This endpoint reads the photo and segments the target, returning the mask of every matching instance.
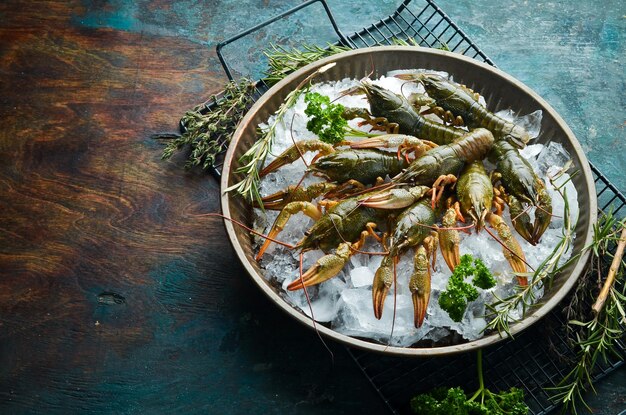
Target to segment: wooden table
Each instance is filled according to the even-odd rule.
[[[7,1],[0,3],[0,118],[3,127],[0,133],[0,410],[4,413],[61,413],[90,411],[96,413],[196,413],[320,413],[379,413],[385,409],[341,346],[331,345],[333,361],[316,336],[280,314],[251,284],[228,243],[221,220],[202,214],[218,211],[219,184],[199,170],[181,174],[182,156],[166,163],[160,160],[162,144],[150,138],[153,133],[175,131],[181,113],[211,92],[217,92],[226,80],[216,65],[213,51],[178,32],[145,30],[153,16],[183,28],[173,2],[60,2],[44,0],[28,2]],[[128,14],[114,12],[115,7],[132,8],[145,19],[139,28]],[[208,6],[194,22],[212,17]]]
[[[335,364],[314,335],[286,318],[253,287],[229,244],[221,219],[204,217],[202,213],[219,211],[219,185],[213,178],[197,170],[183,174],[181,157],[167,163],[160,160],[162,145],[149,137],[156,132],[175,131],[181,114],[208,93],[219,91],[226,78],[208,62],[215,62],[214,51],[181,37],[149,35],[139,31],[87,27],[80,19],[94,9],[106,11],[107,5],[72,2],[37,1],[0,3],[0,117],[3,127],[0,133],[0,413],[58,413],[90,411],[97,413],[163,412],[256,413],[262,407],[267,414],[297,410],[301,413],[347,413],[363,406],[383,410],[377,396],[362,391],[370,386],[341,346],[334,346]],[[143,6],[168,10],[169,5],[153,2]]]

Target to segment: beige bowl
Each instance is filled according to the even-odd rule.
[[[578,192],[580,214],[575,230],[574,253],[580,252],[591,240],[593,223],[597,221],[597,203],[594,183],[588,162],[575,136],[558,114],[538,95],[520,82],[498,69],[464,56],[450,52],[418,47],[385,46],[348,51],[313,63],[293,73],[267,91],[248,112],[235,133],[225,159],[221,187],[225,189],[242,179],[242,175],[235,173],[238,158],[249,148],[256,138],[257,126],[275,112],[288,94],[308,75],[329,62],[336,62],[336,66],[319,76],[316,81],[363,77],[375,68],[374,78],[391,70],[421,68],[444,71],[452,75],[455,80],[477,90],[484,96],[492,111],[511,108],[524,115],[540,108],[543,112],[541,135],[535,142],[558,141],[573,157],[574,167],[580,172],[572,180]],[[255,260],[249,233],[227,220],[225,225],[232,244],[241,261],[255,283],[283,310],[306,326],[314,328],[312,320],[301,311],[293,307],[280,296],[279,289],[267,282],[262,276],[263,272]],[[503,339],[496,332],[477,340],[451,346],[416,348],[391,347],[371,341],[345,336],[319,323],[315,326],[322,334],[351,346],[382,353],[407,356],[434,356],[467,351],[493,344]],[[561,301],[584,271],[588,256],[586,252],[575,262],[570,263],[555,279],[551,288],[547,290],[539,305],[529,310],[523,320],[511,326],[511,333],[515,335],[544,316]],[[252,214],[250,205],[233,193],[223,193],[221,198],[223,213],[227,216],[250,225]]]

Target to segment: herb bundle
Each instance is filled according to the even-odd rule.
[[[237,82],[233,81],[226,84],[223,91],[219,94],[213,96],[207,101],[186,112],[181,121],[186,130],[182,135],[162,134],[155,134],[152,138],[169,140],[162,154],[162,159],[170,159],[175,152],[187,148],[191,149],[185,166],[187,169],[197,166],[207,169],[214,165],[217,155],[226,150],[230,142],[232,135],[243,117],[253,104],[257,83],[244,78]],[[299,48],[289,49],[273,45],[263,53],[268,57],[268,69],[261,81],[270,86],[281,80],[290,73],[310,63],[320,59],[350,49],[345,47],[330,45],[326,48],[321,48],[317,46],[303,45]],[[243,191],[249,197],[254,195],[248,192],[254,189],[245,187]],[[206,110],[207,104],[212,106],[211,111]]]
[[[552,397],[554,401],[563,403],[563,410],[576,414],[581,405],[591,411],[582,394],[589,390],[595,391],[592,380],[593,370],[601,360],[606,361],[612,355],[623,361],[626,357],[618,352],[618,342],[623,339],[626,322],[626,285],[624,278],[626,263],[621,259],[626,242],[626,220],[618,221],[610,212],[601,217],[594,226],[594,234],[592,243],[587,249],[591,250],[590,275],[597,274],[599,285],[604,267],[602,263],[603,258],[614,257],[607,277],[595,303],[591,308],[586,310],[581,307],[585,303],[582,298],[597,290],[589,279],[577,289],[567,310],[569,318],[568,329],[571,341],[577,350],[577,362],[556,387],[548,389],[554,393]],[[615,255],[610,255],[610,242],[618,244]]]
[[[215,104],[214,110],[205,112],[206,103],[199,105],[185,113],[181,121],[186,127],[186,131],[181,136],[158,136],[154,138],[172,138],[167,144],[162,154],[162,159],[169,159],[177,151],[188,145],[191,150],[185,165],[187,169],[197,166],[207,169],[214,164],[216,156],[228,147],[231,137],[239,122],[252,105],[255,83],[247,79],[242,79],[237,83],[233,81],[227,83],[223,92],[218,96],[213,95],[208,102]]]

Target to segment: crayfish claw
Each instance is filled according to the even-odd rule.
[[[321,258],[299,278],[293,281],[287,286],[287,290],[292,291],[319,284],[330,279],[337,275],[348,261],[351,255],[351,244],[346,242],[339,245],[334,253],[326,255]]]
[[[379,321],[382,317],[383,309],[386,298],[394,279],[394,259],[389,256],[385,256],[380,266],[375,274],[372,287],[372,295],[374,315]]]
[[[439,237],[439,244],[443,257],[451,272],[460,262],[460,254],[459,250],[460,242],[460,237],[457,229],[452,229],[456,224],[456,210],[451,206],[446,212],[442,220],[442,224],[443,228],[438,231]]]
[[[409,282],[409,288],[412,294],[412,299],[414,311],[414,324],[417,329],[422,326],[426,313],[429,301],[431,288],[431,278],[429,261],[427,248],[421,243],[416,250],[414,258],[414,270]]]
[[[321,213],[315,205],[309,202],[303,201],[296,201],[287,203],[276,218],[273,225],[255,258],[256,262],[260,260],[269,246],[279,233],[283,230],[291,216],[300,212],[301,212],[313,219],[317,220],[321,217]]]
[[[424,186],[415,186],[408,189],[393,189],[387,190],[378,194],[371,195],[365,198],[360,201],[363,206],[381,209],[398,209],[408,207],[421,199],[430,189]]]
[[[527,262],[523,251],[517,240],[513,236],[509,227],[500,216],[491,213],[487,215],[487,219],[492,228],[496,230],[501,243],[503,246],[503,254],[510,266],[516,274],[527,274]],[[527,286],[528,282],[526,277],[517,276],[519,286]]]
[[[520,236],[533,245],[537,245],[533,238],[534,230],[534,226],[531,222],[530,217],[527,211],[516,197],[511,195],[507,195],[507,201],[509,208],[512,224]]]

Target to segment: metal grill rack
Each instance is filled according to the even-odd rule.
[[[566,322],[562,314],[562,307],[556,307],[540,324],[536,324],[513,339],[485,349],[483,354],[486,386],[493,390],[502,390],[514,386],[524,390],[530,413],[534,415],[546,414],[556,408],[545,389],[556,385],[573,366],[576,351],[566,340]],[[341,33],[325,0],[310,0],[293,9],[248,30],[218,45],[217,52],[228,78],[233,79],[233,71],[223,53],[224,47],[282,20],[316,3],[321,5],[336,35],[335,43],[355,48],[391,44],[395,38],[415,42],[423,47],[445,48],[496,66],[432,0],[405,0],[393,14],[348,36]],[[438,386],[462,386],[467,392],[477,389],[475,354],[471,353],[442,358],[412,359],[386,356],[349,348],[350,354],[393,414],[409,413],[409,398]],[[599,211],[604,212],[611,208],[617,217],[626,217],[626,197],[591,163],[597,191]],[[593,375],[594,380],[598,380],[622,364],[619,359],[599,363]],[[223,156],[213,166],[211,173],[220,179]],[[268,89],[266,84],[260,83],[256,86],[258,97]],[[202,110],[208,112],[218,102],[219,98],[206,104]],[[626,355],[626,343],[622,340],[618,345],[622,355]],[[186,129],[181,122],[181,131]],[[561,305],[567,304],[569,297]]]
[[[523,390],[532,415],[548,414],[559,406],[549,399],[550,395],[546,388],[555,387],[573,367],[576,361],[576,350],[567,342],[566,323],[562,308],[571,301],[569,296],[539,323],[535,324],[513,339],[483,350],[485,386],[491,390],[504,390],[514,386]],[[411,359],[383,356],[348,348],[350,354],[393,414],[410,414],[409,400],[414,396],[440,386],[460,386],[466,391],[472,391],[478,388],[474,353],[427,359]],[[617,217],[626,217],[626,198],[591,164],[598,196],[599,213],[612,209]],[[599,360],[592,377],[597,381],[624,363],[613,357],[606,362]],[[623,338],[616,346],[622,356],[626,356],[626,343]],[[611,261],[604,261],[607,270]],[[586,304],[588,310],[592,304]]]

